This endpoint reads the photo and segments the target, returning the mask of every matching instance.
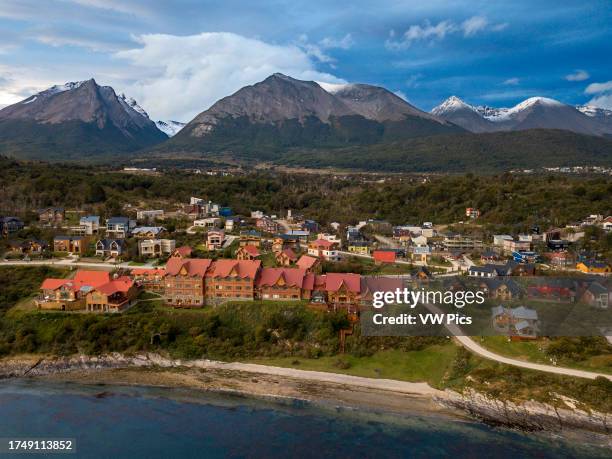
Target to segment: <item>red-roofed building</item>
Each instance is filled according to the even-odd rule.
[[[188,258],[190,257],[192,252],[192,248],[188,246],[182,246],[177,248],[176,248],[171,255],[172,258]]]
[[[396,252],[392,251],[375,250],[372,254],[375,264],[390,264],[395,263],[396,259]]]
[[[253,245],[247,245],[241,246],[236,250],[236,259],[241,260],[254,260],[260,256],[260,253],[257,247]]]
[[[65,311],[80,310],[85,308],[85,296],[93,289],[110,281],[110,276],[108,272],[102,271],[92,271],[78,270],[73,279],[59,279],[49,278],[44,280],[40,288],[41,293],[35,303],[39,309],[61,310]]]
[[[242,260],[220,259],[212,263],[206,275],[206,298],[216,303],[231,300],[252,300],[255,296],[255,281],[262,262],[258,260]]]
[[[289,268],[263,268],[260,272],[256,283],[257,291],[257,298],[265,300],[297,300],[310,299],[314,277],[303,269]]]
[[[120,312],[128,308],[136,297],[138,289],[131,278],[126,276],[122,276],[112,280],[95,288],[87,293],[86,298],[86,310],[89,312]]]
[[[205,277],[207,272],[211,265],[211,260],[207,259],[186,259],[174,257],[169,259],[166,265],[166,275],[163,282],[166,301],[167,304],[176,307],[196,308],[204,306],[205,302]]]
[[[321,267],[319,259],[317,258],[306,255],[302,255],[296,263],[296,267],[311,272],[320,272],[320,267]]]
[[[144,289],[159,292],[163,292],[164,288],[164,277],[167,271],[163,268],[146,269],[144,268],[136,268],[131,270],[131,275],[137,285],[141,285]]]
[[[329,261],[338,261],[340,258],[340,256],[337,249],[338,245],[336,242],[323,239],[316,239],[318,240],[312,241],[308,244],[308,255]]]
[[[350,313],[354,313],[358,312],[359,308],[361,289],[361,276],[353,273],[328,273],[324,275],[316,276],[313,289],[312,300],[314,304],[326,305],[328,309],[336,310],[339,309],[347,309]]]
[[[277,265],[284,266],[290,266],[297,261],[297,257],[293,250],[289,248],[287,248],[279,252],[275,253],[275,258]]]

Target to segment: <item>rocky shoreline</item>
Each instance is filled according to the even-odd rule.
[[[102,356],[84,356],[44,358],[38,356],[0,359],[0,379],[51,377],[56,380],[69,379],[70,375],[81,374],[79,381],[86,383],[97,375],[114,370],[146,370],[155,372],[184,371],[198,372],[180,379],[160,378],[160,385],[180,385],[218,391],[229,390],[257,396],[313,400],[334,397],[348,404],[360,404],[359,397],[346,395],[358,391],[362,397],[370,393],[371,406],[378,408],[390,408],[394,406],[393,397],[420,399],[424,409],[457,411],[487,423],[525,430],[554,432],[580,430],[608,434],[612,432],[612,421],[609,414],[578,409],[570,400],[563,400],[568,408],[562,408],[540,402],[530,401],[519,403],[491,398],[469,389],[462,393],[449,390],[439,391],[423,383],[412,383],[356,377],[352,376],[237,363],[226,363],[207,360],[174,360],[155,354],[138,354],[131,356],[116,353]],[[104,382],[146,384],[155,379],[138,377],[128,379],[106,374]],[[260,382],[255,377],[268,377],[265,392],[251,382]],[[281,391],[279,381],[295,380]],[[239,373],[248,377],[232,378]],[[202,383],[204,373],[208,384]],[[427,406],[426,401],[434,402]]]

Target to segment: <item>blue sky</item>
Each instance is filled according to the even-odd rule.
[[[612,109],[612,7],[610,1],[457,1],[408,1],[392,0],[336,2],[322,1],[220,1],[27,0],[0,0],[0,106],[14,103],[50,85],[94,77],[100,84],[108,84],[134,98],[156,119],[188,120],[220,98],[278,71],[298,78],[329,82],[362,82],[385,86],[426,111],[452,94],[472,103],[508,107],[537,94],[573,104],[591,103]]]

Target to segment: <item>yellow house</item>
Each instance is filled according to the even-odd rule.
[[[584,273],[606,274],[612,272],[612,268],[609,263],[590,260],[589,261],[581,262],[576,265],[576,269]]]
[[[352,253],[364,255],[369,255],[370,251],[370,246],[369,242],[365,241],[350,241],[348,244],[348,251]]]

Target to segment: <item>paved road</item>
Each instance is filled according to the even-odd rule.
[[[515,359],[503,356],[490,351],[477,343],[471,338],[465,335],[459,326],[452,324],[447,324],[446,327],[454,338],[467,349],[482,357],[502,363],[519,367],[562,375],[578,377],[590,379],[594,379],[600,376],[612,381],[612,375],[587,371],[549,365],[533,363]],[[433,304],[424,304],[430,311],[438,314],[443,312]]]
[[[107,270],[114,270],[120,268],[128,269],[141,268],[150,269],[156,267],[151,264],[145,264],[136,266],[132,266],[127,263],[121,263],[87,262],[61,259],[59,260],[50,259],[50,260],[15,261],[1,261],[0,266],[43,266],[74,267],[97,268]]]

